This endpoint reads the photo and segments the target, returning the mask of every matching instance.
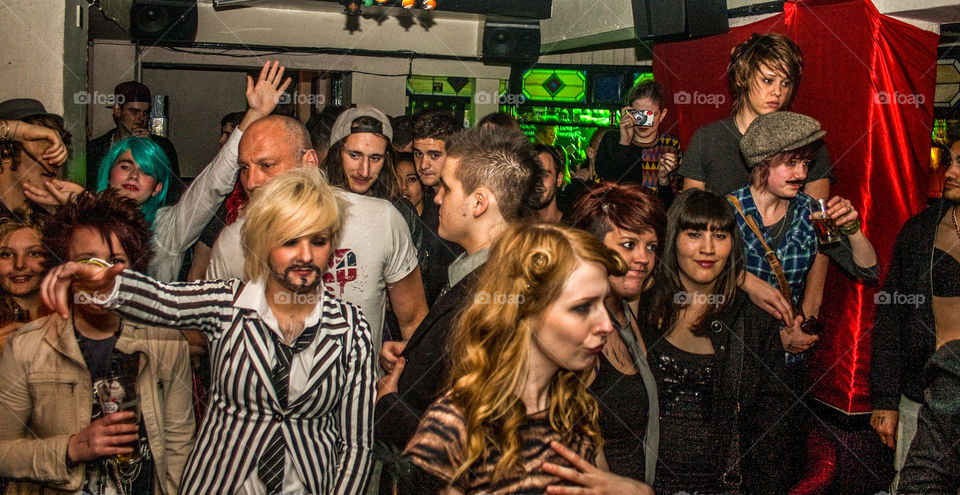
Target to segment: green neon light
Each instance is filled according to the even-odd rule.
[[[654,80],[654,76],[652,72],[644,72],[636,75],[632,86],[634,87],[643,82],[650,81]]]
[[[522,75],[524,97],[528,100],[554,102],[580,103],[585,101],[586,91],[586,73],[582,71],[565,69],[530,69]]]

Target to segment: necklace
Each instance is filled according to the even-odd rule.
[[[960,205],[956,205],[953,207],[952,218],[957,235],[959,239],[960,237],[960,222],[958,222],[957,214],[957,210]]]

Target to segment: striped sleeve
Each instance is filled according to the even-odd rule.
[[[117,288],[105,306],[126,319],[144,324],[177,328],[188,328],[199,329],[212,338],[217,338],[222,329],[227,327],[233,316],[234,309],[232,304],[236,293],[241,285],[238,280],[197,282],[193,283],[163,283],[126,268],[117,278]]]
[[[344,311],[353,336],[350,348],[346,357],[346,371],[344,393],[340,403],[340,435],[339,456],[336,473],[336,485],[332,493],[344,495],[362,493],[367,482],[372,462],[373,420],[376,379],[373,366],[374,360],[370,329],[366,320],[359,311],[345,304]]]

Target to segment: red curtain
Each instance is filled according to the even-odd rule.
[[[863,229],[879,253],[882,278],[889,264],[893,242],[903,223],[925,205],[929,171],[938,35],[882,15],[869,0],[786,2],[784,13],[730,30],[727,34],[691,41],[656,45],[654,51],[654,75],[674,97],[668,104],[667,127],[686,143],[697,128],[730,115],[730,99],[725,72],[731,48],[756,32],[777,32],[787,35],[801,47],[804,57],[804,74],[791,110],[818,118],[827,132],[826,142],[837,180],[831,192],[852,200],[864,219]],[[828,325],[812,363],[815,397],[847,412],[869,412],[868,378],[870,359],[870,331],[873,320],[875,287],[855,283],[831,265],[820,314]]]

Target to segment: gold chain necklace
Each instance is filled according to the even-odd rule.
[[[956,205],[953,207],[952,218],[957,236],[960,238],[960,222],[958,222],[957,214],[957,210],[960,205]]]

